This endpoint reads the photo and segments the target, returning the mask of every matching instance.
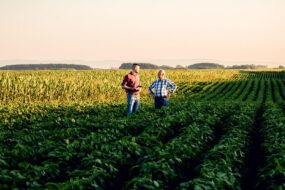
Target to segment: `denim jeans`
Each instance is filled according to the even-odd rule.
[[[154,102],[155,100],[155,109],[159,109],[163,106],[168,106],[169,104],[169,102],[167,98],[159,97],[155,97]]]
[[[129,115],[133,112],[136,112],[138,110],[139,106],[140,95],[136,95],[129,93],[127,95],[127,115]]]

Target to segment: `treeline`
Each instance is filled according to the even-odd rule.
[[[18,64],[16,65],[8,65],[1,67],[0,66],[0,70],[62,70],[60,69],[69,70],[92,70],[92,68],[88,66],[84,65],[70,64]]]
[[[220,64],[214,63],[198,63],[190,65],[185,67],[180,65],[178,65],[175,67],[167,66],[165,65],[159,66],[149,63],[137,63],[139,64],[141,69],[254,69],[267,68],[267,66],[263,65],[252,65],[254,64],[248,65],[237,65],[225,67],[225,66]],[[133,63],[122,63],[119,69],[128,69],[132,68],[132,64],[135,64]]]
[[[248,65],[236,65],[229,67],[226,68],[235,69],[258,69],[267,68],[267,66],[263,65],[255,65],[252,64]]]
[[[139,64],[141,69],[194,69],[256,69],[267,68],[267,66],[263,65],[252,65],[254,64],[246,65],[240,65],[228,66],[226,67],[223,65],[215,63],[198,63],[186,66],[178,65],[175,67],[170,66],[166,65],[159,66],[154,64],[148,63],[137,63]],[[89,66],[85,65],[73,64],[64,64],[58,63],[54,64],[48,63],[50,64],[22,64],[8,65],[1,67],[0,66],[0,70],[92,70],[94,69]],[[131,69],[134,63],[122,63],[119,68],[120,69]],[[279,65],[279,69],[283,69],[284,67]]]
[[[255,65],[251,64],[245,65],[236,65],[224,67],[226,66],[222,65],[214,63],[198,63],[196,64],[195,64],[187,66],[188,69],[256,69],[267,68],[267,66],[265,65]]]

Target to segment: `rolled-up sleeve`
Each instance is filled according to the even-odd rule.
[[[128,75],[125,75],[125,76],[123,80],[121,85],[123,86],[127,84],[128,82]]]
[[[174,93],[176,91],[177,87],[177,85],[171,81],[169,79],[168,84],[171,88],[171,91],[169,92]]]

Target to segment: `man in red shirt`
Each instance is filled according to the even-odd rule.
[[[127,115],[129,115],[133,112],[137,111],[138,110],[140,97],[141,88],[139,76],[139,72],[140,68],[139,64],[133,64],[132,67],[132,71],[124,77],[122,84],[122,88],[125,89],[125,90],[127,94]]]

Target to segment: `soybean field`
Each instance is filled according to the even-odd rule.
[[[121,85],[124,75],[131,71],[125,70],[63,71],[0,71],[0,189],[100,189],[104,190],[123,189],[169,189],[185,190],[192,189],[199,190],[218,189],[248,190],[257,189],[285,189],[285,70],[256,70],[250,71],[228,70],[166,70],[166,77],[177,84],[177,90],[170,99],[170,105],[155,111],[153,100],[146,89],[157,77],[157,70],[140,70],[141,83],[143,87],[139,111],[126,117],[126,95]]]

